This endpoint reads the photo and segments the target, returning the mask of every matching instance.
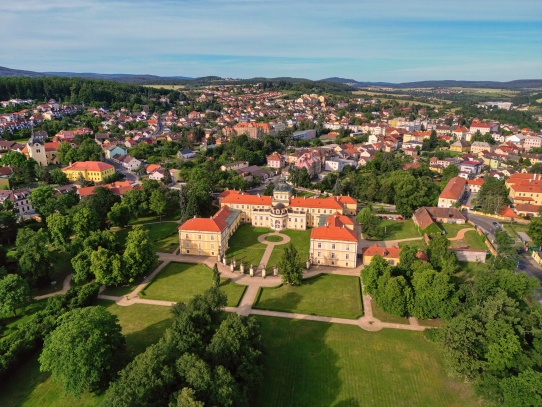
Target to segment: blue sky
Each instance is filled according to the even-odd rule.
[[[2,32],[0,43],[0,66],[39,71],[62,71],[197,76],[215,75],[235,78],[292,76],[316,79],[337,76],[364,81],[398,82],[440,79],[473,80],[503,80],[542,78],[542,0],[380,0],[376,1],[350,0],[323,1],[318,0],[62,0],[6,0],[0,2],[0,25]]]

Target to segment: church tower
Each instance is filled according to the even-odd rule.
[[[31,137],[27,143],[28,153],[29,157],[34,159],[39,164],[43,166],[47,166],[48,164],[47,159],[44,142],[37,138]]]

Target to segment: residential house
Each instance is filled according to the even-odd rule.
[[[459,202],[463,196],[466,190],[466,180],[460,177],[455,177],[450,179],[448,183],[442,192],[439,196],[438,205],[439,208],[451,208]]]
[[[373,246],[368,247],[363,250],[363,265],[369,265],[374,256],[378,255],[388,262],[391,266],[397,266],[400,262],[400,256],[401,250],[398,246],[386,247],[377,246],[376,242]]]
[[[245,168],[249,166],[249,162],[247,161],[238,161],[229,164],[225,164],[220,167],[221,171],[225,171],[236,170],[243,168]]]
[[[35,211],[30,200],[31,189],[26,188],[20,188],[22,189],[10,190],[0,190],[0,204],[7,200],[12,202],[15,211],[19,216],[30,215],[35,214]]]
[[[276,152],[275,152],[268,156],[267,157],[267,166],[271,168],[277,168],[275,169],[283,168],[285,165],[285,161],[284,157],[280,154]]]
[[[142,162],[139,160],[133,157],[126,155],[115,155],[112,160],[120,164],[125,168],[131,171],[133,171],[137,169],[141,166]]]
[[[114,156],[119,155],[127,155],[127,150],[125,147],[118,145],[108,145],[104,150],[106,159],[112,159]]]
[[[469,152],[470,148],[470,144],[465,140],[458,140],[451,145],[450,148],[451,151],[460,152]]]
[[[196,156],[196,152],[190,149],[181,149],[181,150],[177,152],[177,158],[180,159],[185,159],[185,160],[194,158]]]
[[[483,151],[487,151],[491,152],[492,148],[490,144],[486,142],[485,142],[476,141],[471,144],[470,151],[473,155],[477,155]]]

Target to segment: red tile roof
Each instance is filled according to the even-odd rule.
[[[336,211],[333,215],[329,216],[326,220],[326,225],[328,226],[341,227],[344,225],[354,225],[354,222],[348,217],[344,215],[342,215],[337,212]]]
[[[222,199],[222,204],[243,204],[258,205],[262,205],[271,206],[273,197],[268,196],[264,196],[252,195],[245,193],[231,193]]]
[[[228,206],[224,206],[211,218],[195,218],[187,220],[184,224],[179,227],[179,230],[191,231],[214,232],[220,232],[224,230],[227,226],[226,218],[232,213]]]
[[[453,199],[458,200],[461,196],[464,191],[466,183],[466,179],[459,177],[455,177],[450,179],[450,180],[440,195],[439,198],[449,199]]]
[[[114,166],[100,161],[86,161],[84,162],[76,162],[62,169],[62,171],[66,171],[70,170],[77,171],[85,171],[102,172],[109,169],[114,169]]]
[[[384,258],[399,258],[401,250],[399,247],[393,246],[388,248],[379,246],[375,243],[374,245],[366,248],[363,252],[363,256],[370,256],[379,255]]]
[[[290,207],[301,207],[312,208],[335,209],[344,209],[341,203],[337,201],[334,197],[329,197],[327,198],[293,198],[290,203]]]
[[[529,204],[517,204],[515,207],[516,211],[519,212],[528,212],[537,213],[541,206]]]
[[[345,227],[333,227],[324,226],[311,229],[310,239],[329,240],[343,241],[354,242],[358,242],[357,234],[353,231]]]

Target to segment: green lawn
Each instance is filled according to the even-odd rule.
[[[229,241],[229,248],[226,254],[228,259],[235,258],[237,262],[243,261],[248,267],[251,263],[256,266],[260,264],[261,259],[267,246],[265,244],[258,242],[258,237],[263,234],[270,233],[271,229],[260,227],[254,227],[248,224],[240,225]]]
[[[280,233],[282,233],[290,237],[290,242],[296,247],[301,261],[304,262],[306,261],[309,255],[310,247],[310,230],[303,231],[291,230],[286,230]],[[279,245],[275,246],[269,260],[267,264],[267,268],[269,269],[275,266],[281,261],[284,250],[290,244]]]
[[[287,312],[335,317],[355,319],[363,315],[361,299],[360,282],[358,277],[326,274],[323,274],[304,280],[302,285],[294,287],[289,285],[284,285],[277,287],[260,289],[254,308]]]
[[[315,194],[311,192],[302,191],[298,191],[300,192],[297,192],[296,197],[303,198],[303,197],[307,198],[310,197],[315,196]]]
[[[463,238],[459,240],[451,241],[451,248],[457,248],[468,247],[469,249],[480,250],[487,250],[487,246],[486,246],[484,237],[480,235],[475,231],[468,231]]]
[[[212,270],[203,264],[177,263],[172,262],[165,267],[139,294],[141,298],[180,302],[187,302],[196,295],[201,294],[206,290],[212,286]],[[228,298],[228,306],[237,306],[245,290],[245,286],[241,286],[234,283],[227,279],[222,279],[221,285]]]
[[[179,225],[175,222],[169,222],[146,224],[142,226],[149,231],[149,238],[153,241],[157,251],[166,252],[173,252],[179,247],[178,228]],[[129,227],[125,228],[112,228],[111,230],[115,233],[120,244],[124,245],[128,234],[131,229],[132,228]]]
[[[8,314],[0,314],[0,323],[3,327],[0,331],[0,337],[10,334],[13,329],[17,326],[27,321],[37,312],[43,309],[46,305],[47,299],[42,299],[44,300],[33,301],[24,308],[17,309],[17,315],[14,317],[12,313]]]
[[[445,235],[448,239],[456,237],[458,232],[463,229],[473,228],[473,226],[469,224],[448,224],[440,223],[439,226],[446,231],[446,235]]]
[[[427,248],[428,247],[423,239],[418,240],[402,242],[398,243],[398,246],[401,248],[407,245],[411,247],[416,247],[418,250],[425,251]]]
[[[0,405],[5,407],[26,406],[31,407],[54,406],[74,406],[81,407],[100,406],[103,396],[98,396],[88,393],[84,393],[79,400],[65,395],[61,386],[53,382],[49,374],[40,372],[38,358],[39,354],[35,354],[6,380],[0,386]],[[143,351],[150,345],[158,341],[172,321],[171,308],[167,307],[139,304],[135,304],[128,307],[121,307],[110,301],[99,300],[98,304],[103,306],[118,317],[126,339],[127,350],[130,358]]]
[[[275,235],[270,235],[266,237],[265,240],[271,242],[279,242],[283,241],[283,237]]]
[[[385,236],[383,240],[396,240],[408,238],[418,237],[422,236],[419,232],[417,227],[412,220],[401,221],[387,220],[382,220],[381,227],[385,228]]]
[[[101,293],[105,295],[116,296],[121,296],[126,295],[130,293],[140,284],[141,284],[146,276],[140,276],[134,280],[132,283],[116,287],[108,287]],[[155,269],[163,263],[162,261],[156,261],[155,266],[154,264],[153,270]]]
[[[408,318],[401,317],[397,317],[389,314],[382,310],[380,308],[376,302],[377,301],[371,300],[372,309],[373,315],[374,318],[378,319],[383,322],[394,323],[405,324],[409,324]]]
[[[146,216],[148,217],[143,217],[137,218],[137,219],[130,222],[131,225],[135,225],[148,223],[155,222],[160,222],[160,217],[158,216]],[[180,217],[180,212],[173,212],[175,213],[163,215],[162,217],[162,221],[177,221]]]
[[[444,369],[441,351],[437,345],[426,340],[423,333],[385,329],[378,332],[366,332],[355,326],[344,325],[258,316],[266,349],[264,363],[264,379],[255,398],[251,404],[258,407],[337,406],[345,407],[378,406],[459,407],[481,405],[468,385],[448,376]]]

